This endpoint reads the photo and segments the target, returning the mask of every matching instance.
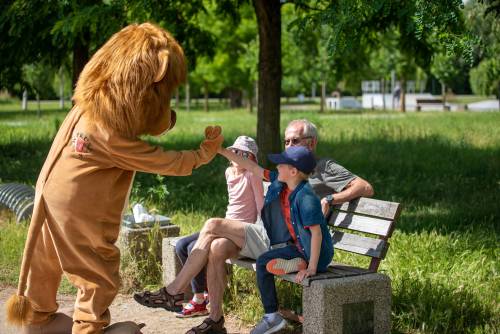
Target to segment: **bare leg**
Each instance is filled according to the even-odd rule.
[[[227,278],[225,264],[225,260],[237,256],[240,250],[236,245],[236,244],[229,240],[224,238],[219,238],[212,241],[207,268],[207,286],[209,291],[210,309],[210,318],[217,322],[223,314],[222,306],[223,302],[223,296]]]
[[[181,293],[189,283],[193,277],[197,275],[207,263],[211,244],[214,239],[219,238],[225,238],[231,240],[237,247],[242,248],[245,242],[245,223],[226,219],[216,218],[211,218],[205,222],[198,239],[187,260],[173,282],[166,287],[168,293],[173,295]]]

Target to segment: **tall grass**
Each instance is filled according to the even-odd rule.
[[[500,113],[413,113],[349,112],[325,113],[284,111],[281,118],[282,131],[290,119],[307,118],[318,124],[320,139],[317,155],[332,157],[354,172],[372,183],[376,191],[375,198],[403,203],[403,212],[391,241],[389,252],[379,270],[391,276],[393,291],[393,327],[395,333],[496,333],[500,327],[499,243],[500,197]],[[227,202],[224,173],[227,162],[220,156],[208,165],[201,167],[188,177],[160,177],[138,173],[130,202],[141,201],[172,217],[174,223],[180,226],[182,235],[199,230],[206,218],[224,215]],[[34,184],[57,127],[66,113],[55,111],[44,111],[38,120],[33,112],[22,113],[8,110],[3,105],[0,114],[0,182],[22,182]],[[256,136],[256,116],[244,110],[217,110],[207,113],[196,111],[187,113],[180,111],[176,128],[164,137],[147,139],[168,149],[192,149],[197,147],[202,139],[204,126],[211,124],[222,124],[226,146],[241,134]],[[256,321],[262,313],[253,273],[236,268],[225,295],[225,308],[247,321]],[[0,257],[2,267],[15,269],[18,264],[24,230],[13,232],[18,227],[2,224],[0,236],[1,250],[12,255]],[[300,288],[281,281],[278,288],[282,306],[300,311]],[[364,265],[366,261],[337,251],[335,261]],[[9,274],[0,276],[0,282],[14,284]],[[139,276],[138,285],[153,283]]]

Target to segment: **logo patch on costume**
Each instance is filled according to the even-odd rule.
[[[72,138],[72,145],[74,150],[78,153],[88,153],[91,151],[91,147],[90,140],[84,133],[80,132],[74,132]]]

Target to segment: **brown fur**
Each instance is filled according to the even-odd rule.
[[[6,304],[7,316],[7,321],[11,324],[18,326],[22,326],[26,321],[32,311],[31,304],[28,298],[24,296],[13,295],[7,300]]]
[[[169,33],[157,26],[150,23],[129,25],[114,35],[97,51],[84,68],[79,78],[73,98],[76,106],[80,107],[92,120],[129,138],[133,138],[142,134],[158,134],[169,128],[171,120],[170,113],[170,101],[173,90],[186,79],[186,62],[182,48]],[[160,130],[158,124],[162,124]]]

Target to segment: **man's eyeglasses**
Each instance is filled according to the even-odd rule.
[[[297,145],[301,143],[303,139],[309,139],[314,138],[310,136],[306,136],[304,137],[298,137],[286,139],[284,141],[284,145],[286,146],[293,145]]]
[[[232,152],[243,157],[244,158],[249,158],[250,154],[249,152],[244,151],[236,149],[231,149]]]

